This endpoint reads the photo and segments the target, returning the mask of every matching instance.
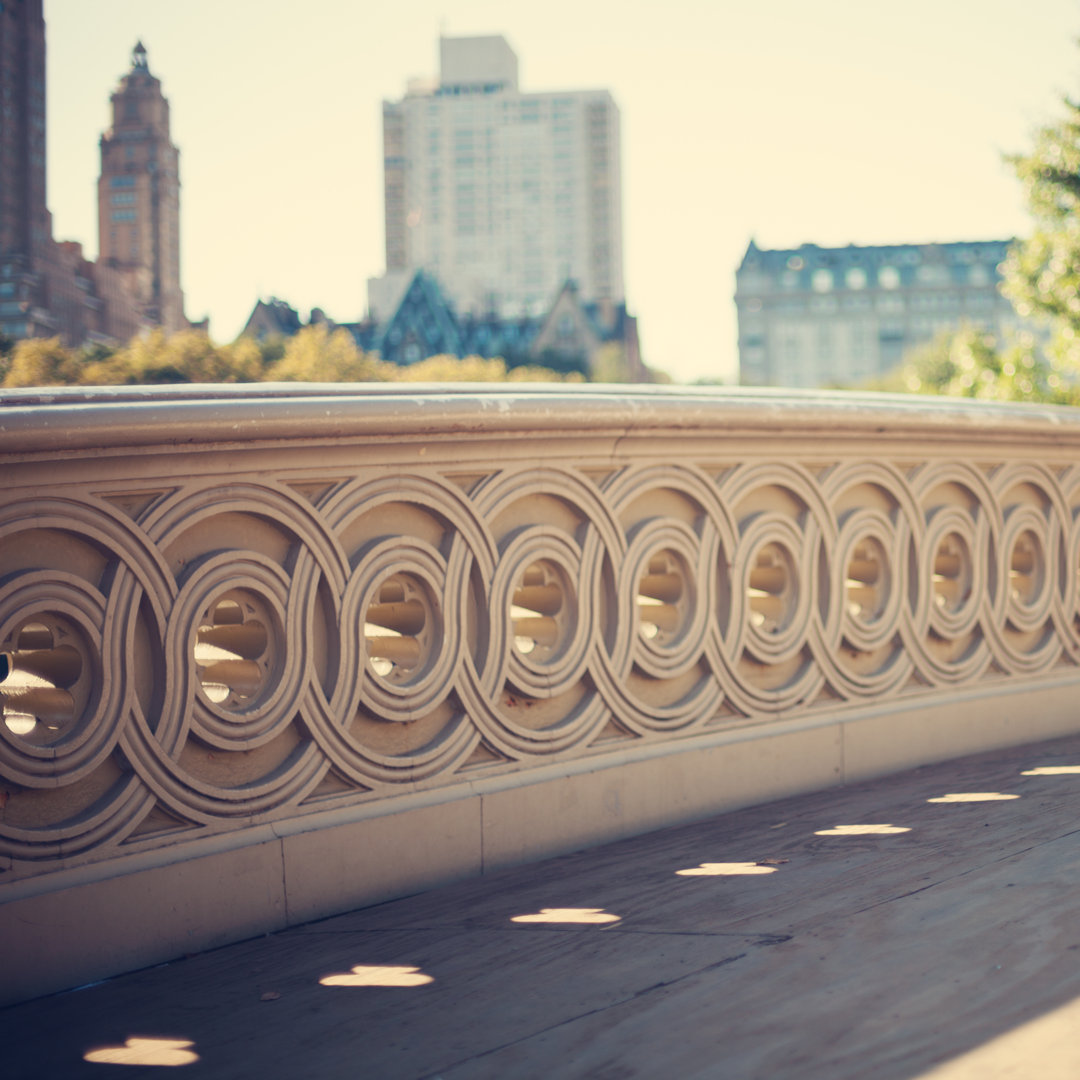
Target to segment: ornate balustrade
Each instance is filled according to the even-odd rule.
[[[975,750],[1077,730],[1080,677],[1080,417],[1069,411],[862,396],[531,389],[257,388],[10,393],[0,405],[0,696],[0,928],[13,998],[322,915],[446,879],[735,806]]]

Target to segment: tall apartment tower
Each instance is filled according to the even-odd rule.
[[[440,77],[436,83],[411,82],[403,100],[383,103],[386,255],[387,275],[369,282],[369,306],[375,316],[389,315],[410,275],[420,268],[435,276],[458,310],[513,316],[544,312],[567,279],[574,281],[584,301],[617,304],[624,300],[622,257],[620,117],[611,95],[605,90],[522,93],[518,87],[518,59],[503,36],[440,38]]]
[[[98,189],[100,262],[121,271],[143,305],[146,319],[172,332],[186,327],[180,281],[179,210],[179,151],[170,139],[169,104],[163,95],[160,80],[150,73],[145,49],[140,41],[133,50],[131,67],[111,97],[112,125],[100,138],[101,168]]]
[[[0,5],[0,255],[18,254],[41,257],[45,254],[51,234],[49,214],[46,205],[46,144],[45,30],[42,0],[16,0]]]
[[[46,105],[45,28],[42,0],[6,0],[0,4],[0,332],[19,338],[53,331],[53,322],[47,311],[48,271],[52,253],[51,218],[46,206]]]

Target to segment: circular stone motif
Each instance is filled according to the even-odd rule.
[[[365,612],[364,635],[369,667],[373,674],[393,684],[402,685],[420,678],[428,668],[437,634],[433,603],[428,589],[417,577],[406,573],[395,573],[382,580]]]
[[[28,617],[10,638],[6,652],[0,653],[0,700],[2,704],[2,722],[10,733],[33,745],[43,746],[52,744],[65,737],[83,714],[88,701],[92,668],[86,642],[71,622],[54,613],[42,612]]]
[[[199,619],[192,651],[199,684],[202,692],[211,703],[225,712],[240,713],[259,705],[274,690],[272,674],[277,666],[277,635],[272,632],[274,621],[265,602],[251,590],[238,588],[220,594],[206,606]]]

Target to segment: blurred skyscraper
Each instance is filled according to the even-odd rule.
[[[565,282],[572,279],[584,300],[612,310],[623,302],[620,122],[618,109],[607,90],[522,93],[518,87],[518,59],[503,36],[440,38],[440,74],[437,82],[410,82],[404,99],[383,104],[386,254],[387,275],[369,282],[369,306],[376,319],[390,316],[418,268],[434,275],[459,310],[510,317],[544,313]]]

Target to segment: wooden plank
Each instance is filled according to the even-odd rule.
[[[442,1072],[443,1079],[510,1076],[767,1077],[771,1080],[908,1080],[942,1062],[952,1062],[948,1080],[979,1080],[998,1075],[979,1049],[995,1038],[1015,1037],[1057,1010],[1076,1016],[1080,1003],[1080,923],[1075,914],[1075,876],[1080,869],[1076,840],[1071,836],[919,893],[883,903],[859,913],[821,922],[770,949],[751,949],[736,963],[700,974]],[[1072,1043],[1059,1039],[1057,1060],[1033,1060],[1015,1076],[1080,1075],[1061,1071],[1078,1058],[1074,1028]],[[1025,884],[1029,868],[1038,877],[1060,860],[1072,881]]]
[[[170,1039],[200,1056],[192,1075],[287,1077],[723,1077],[908,1080],[943,1062],[942,1080],[993,1076],[989,1046],[1011,1047],[1012,1060],[1033,1042],[1025,1024],[1060,1035],[1080,994],[1080,921],[1074,911],[1080,876],[1080,773],[1025,776],[1035,766],[1080,765],[1080,738],[995,753],[757,808],[513,870],[331,919],[0,1012],[5,1077],[140,1075],[133,1068],[82,1062],[84,1052],[137,1037]],[[839,825],[891,824],[909,833],[817,835]],[[1040,1080],[1069,1065],[1072,1043],[1058,1036],[1055,1057],[1039,1064]],[[607,922],[514,922],[546,908]],[[928,802],[945,794],[991,792],[1021,796],[984,802]],[[681,875],[676,871],[737,862],[752,873]],[[355,968],[394,968],[399,985],[370,985],[388,976]],[[365,985],[321,985],[320,978],[353,976]]]
[[[328,1076],[420,1076],[586,1014],[625,1001],[652,986],[731,961],[754,944],[741,937],[674,936],[660,949],[642,950],[633,936],[604,933],[602,927],[565,931],[511,926],[501,931],[393,931],[322,935],[285,933],[9,1010],[3,1074],[7,1078],[99,1076],[101,1067],[80,1062],[87,1049],[122,1045],[133,1036],[190,1040],[207,1075],[283,1077]],[[360,974],[369,978],[427,975],[434,981],[419,985],[323,986],[320,978],[351,975],[357,965],[384,969]]]

